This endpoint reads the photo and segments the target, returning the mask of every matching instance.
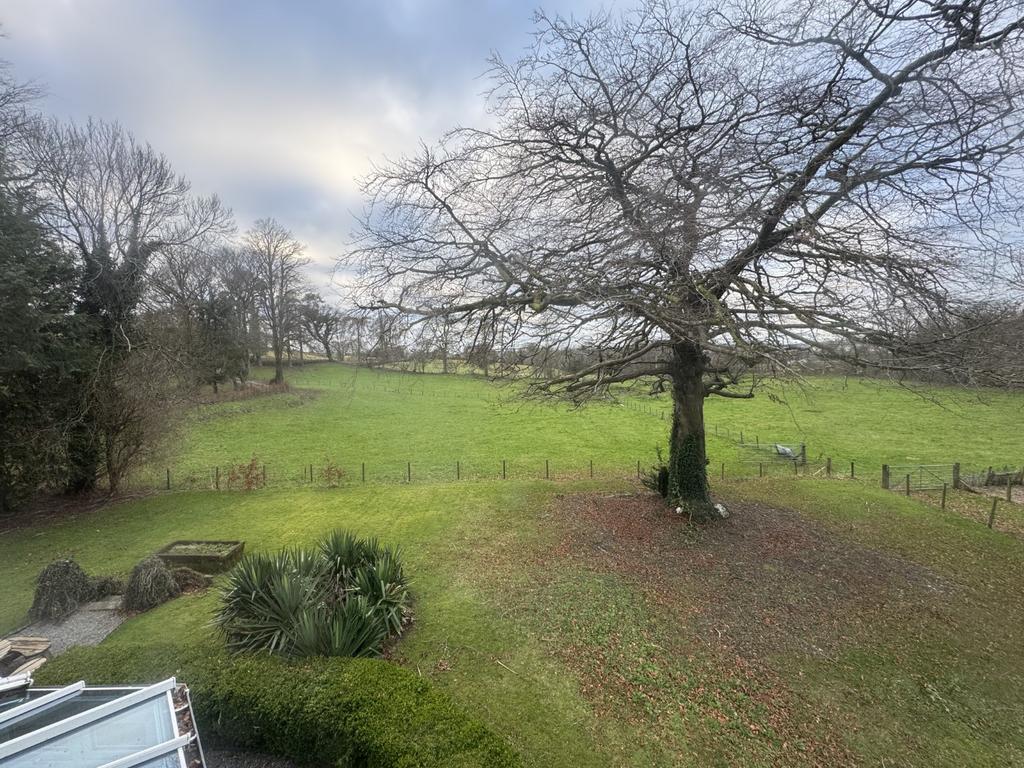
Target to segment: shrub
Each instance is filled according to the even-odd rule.
[[[257,457],[253,456],[248,464],[240,464],[230,469],[227,478],[227,485],[229,489],[240,488],[246,490],[255,490],[265,486],[265,475]]]
[[[180,593],[204,589],[210,586],[213,580],[212,576],[208,575],[187,567],[177,567],[172,570],[172,575]]]
[[[119,644],[71,649],[36,672],[38,684],[55,685],[82,679],[101,685],[149,683],[174,675],[190,687],[195,712],[203,737],[220,738],[241,748],[263,751],[308,763],[365,768],[403,767],[517,768],[522,762],[503,740],[459,707],[447,696],[410,671],[378,659],[321,658],[290,661],[266,655],[231,656],[205,646]]]
[[[229,649],[236,651],[266,651],[287,656],[379,656],[387,639],[399,635],[407,618],[408,588],[397,549],[386,547],[374,539],[361,539],[350,532],[337,530],[312,549],[283,550],[273,554],[249,554],[230,572],[216,622],[226,637]]]
[[[329,487],[334,488],[341,484],[346,474],[341,467],[333,460],[328,457],[320,471],[320,479]]]
[[[92,590],[89,578],[86,573],[73,559],[62,559],[54,562],[45,567],[38,577],[33,602],[29,612],[32,619],[39,620],[46,619],[55,620],[64,618],[75,612],[81,603],[86,602],[91,598]]]
[[[180,590],[171,572],[159,557],[151,555],[133,568],[125,591],[123,604],[126,610],[140,612],[153,608],[180,594]]]

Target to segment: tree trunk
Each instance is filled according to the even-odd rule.
[[[99,464],[99,448],[95,436],[96,426],[91,414],[87,413],[80,422],[74,424],[69,430],[67,446],[67,476],[65,487],[67,493],[73,494],[91,491],[95,488]]]
[[[669,500],[697,519],[706,519],[712,516],[712,505],[708,491],[707,468],[703,407],[705,396],[703,377],[705,362],[704,354],[696,344],[682,343],[674,346],[672,365],[672,390],[674,406],[670,440],[669,471]]]
[[[117,460],[116,447],[116,440],[108,429],[104,435],[105,461],[105,467],[108,481],[109,491],[112,496],[119,492],[120,488],[122,473],[122,468]]]
[[[272,384],[282,384],[285,380],[284,371],[284,351],[280,341],[273,341],[273,349],[275,369],[275,375]]]

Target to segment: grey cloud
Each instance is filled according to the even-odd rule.
[[[450,126],[484,120],[481,76],[491,49],[510,55],[530,43],[532,6],[513,0],[353,0],[349,2],[207,2],[203,0],[92,0],[83,3],[54,0],[0,0],[0,20],[8,38],[0,42],[0,57],[10,60],[20,77],[36,80],[48,88],[41,108],[59,117],[81,119],[91,115],[121,122],[166,155],[203,193],[217,192],[233,207],[242,229],[258,216],[275,216],[305,241],[324,281],[350,236],[360,203],[356,179],[367,172],[372,161],[413,149],[418,139],[432,140]],[[586,11],[588,0],[558,0],[547,7],[564,13]]]

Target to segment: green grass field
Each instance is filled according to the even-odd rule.
[[[303,483],[311,463],[316,480],[329,460],[342,469],[347,483],[361,482],[364,463],[368,481],[401,482],[411,467],[413,481],[443,481],[461,479],[491,480],[501,477],[503,460],[508,478],[589,477],[591,461],[597,478],[635,477],[638,459],[646,469],[666,446],[668,401],[628,394],[615,403],[596,402],[575,410],[567,404],[523,401],[512,387],[499,387],[477,377],[404,374],[320,363],[290,372],[294,393],[205,407],[193,413],[166,458],[132,478],[137,485],[160,487],[165,483],[165,466],[172,468],[172,487],[212,488],[215,466],[223,473],[254,458],[267,466],[268,484]],[[1024,462],[1024,442],[1019,433],[1024,396],[934,388],[921,392],[873,381],[818,378],[803,386],[775,384],[750,401],[709,398],[706,409],[713,472],[725,461],[728,475],[757,474],[757,460],[766,460],[766,472],[784,472],[790,466],[738,445],[741,431],[746,442],[806,443],[809,461],[819,462],[829,455],[846,472],[852,460],[866,476],[877,478],[882,463],[962,463],[965,469]]]
[[[165,463],[204,484],[211,466],[245,462],[254,456],[288,481],[252,493],[202,490],[152,495],[0,535],[0,629],[23,623],[36,573],[52,558],[71,555],[93,573],[125,573],[139,559],[177,538],[245,538],[247,550],[267,550],[311,540],[334,527],[347,527],[403,545],[416,599],[416,622],[398,646],[395,661],[429,679],[494,728],[533,766],[772,766],[776,765],[997,766],[1024,764],[1024,634],[1024,539],[988,529],[974,518],[878,489],[875,470],[882,461],[960,461],[982,465],[1020,462],[1024,445],[1014,426],[1024,398],[943,391],[941,406],[901,389],[854,381],[818,380],[814,394],[709,403],[709,424],[786,441],[806,441],[810,451],[870,468],[862,482],[800,478],[733,479],[747,451],[723,436],[709,440],[712,458],[738,468],[712,489],[734,509],[733,519],[709,529],[693,529],[636,490],[635,461],[651,462],[666,430],[657,403],[601,404],[581,410],[515,401],[514,393],[475,378],[372,372],[339,365],[315,365],[292,373],[299,392],[200,408],[192,414]],[[138,643],[219,643],[209,624],[217,595],[186,596],[127,622],[101,646],[109,653]],[[302,466],[331,458],[349,471],[339,489],[302,485]],[[363,484],[355,473],[364,461],[374,482]],[[545,457],[561,483],[543,480]],[[413,462],[413,483],[401,483],[407,461]],[[509,480],[499,480],[501,459],[508,461]],[[456,460],[466,480],[453,479]],[[588,479],[591,458],[599,477]]]

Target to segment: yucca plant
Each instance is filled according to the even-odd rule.
[[[393,635],[401,634],[408,598],[408,586],[403,573],[398,552],[386,549],[381,551],[377,560],[360,568],[355,572],[353,582],[358,592],[374,605],[384,621],[389,633]]]
[[[324,588],[319,577],[319,562],[301,551],[283,550],[274,554],[255,554],[245,557],[230,573],[227,586],[222,595],[222,605],[215,621],[225,633],[228,645],[233,650],[264,650],[291,656],[291,627],[305,608],[322,602]]]
[[[282,550],[274,554],[248,554],[229,574],[215,621],[232,651],[263,651],[288,656],[379,656],[387,639],[401,634],[409,600],[408,584],[403,572],[398,549],[382,545],[375,539],[363,539],[347,531],[335,531],[311,549]]]
[[[358,657],[378,656],[382,645],[388,636],[387,628],[375,609],[364,597],[357,595],[346,601],[334,610],[329,611],[320,606],[305,609],[299,616],[293,627],[293,656],[310,656],[314,655]]]

